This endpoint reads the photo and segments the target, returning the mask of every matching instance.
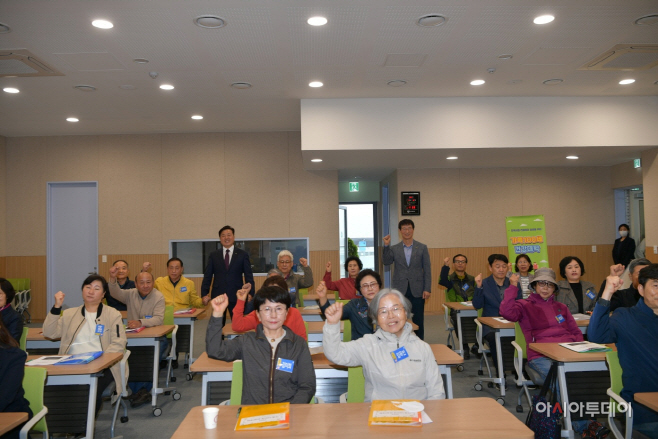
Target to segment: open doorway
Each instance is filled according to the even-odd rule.
[[[350,246],[355,251],[362,262],[364,269],[368,268],[377,270],[378,264],[378,244],[376,238],[376,221],[377,203],[372,202],[368,203],[363,203],[356,202],[352,203],[340,203],[339,208],[339,222],[341,277],[346,277],[347,275],[342,267],[347,257],[350,257]]]
[[[630,228],[630,237],[635,240],[636,246],[636,250],[635,257],[645,257],[645,231],[643,186],[632,186],[634,187],[623,188],[614,190],[615,202],[615,213],[616,231],[620,224],[628,224]],[[615,238],[620,237],[617,233]]]

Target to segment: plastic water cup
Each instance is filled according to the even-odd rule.
[[[204,420],[205,428],[208,429],[215,429],[217,426],[217,420],[219,411],[219,407],[207,407],[202,410]]]

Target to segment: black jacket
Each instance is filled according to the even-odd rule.
[[[1,317],[7,329],[14,339],[19,342],[22,335],[23,327],[23,319],[15,309],[10,305],[1,312]]]
[[[21,348],[0,346],[0,412],[27,412],[29,417],[33,417],[28,402],[24,397],[23,382],[25,363],[28,355]]]
[[[205,297],[210,291],[212,299],[222,294],[227,294],[229,301],[229,308],[231,311],[237,302],[237,297],[236,292],[246,283],[250,283],[252,287],[250,294],[255,294],[255,285],[249,255],[245,251],[235,247],[227,270],[223,255],[224,249],[223,246],[220,250],[214,251],[210,254],[207,265],[204,272],[204,277],[201,288],[201,297]],[[212,291],[209,290],[212,281]]]

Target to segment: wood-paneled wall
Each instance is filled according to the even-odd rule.
[[[14,257],[8,256],[4,258],[4,264],[0,265],[0,272],[4,278],[30,278],[31,300],[28,310],[31,315],[32,321],[40,321],[45,320],[47,303],[46,294],[47,289],[46,274],[46,256],[30,256]]]

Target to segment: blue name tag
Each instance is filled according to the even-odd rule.
[[[409,356],[405,348],[403,347],[402,347],[392,352],[391,353],[394,363],[396,363],[407,358]]]
[[[152,315],[147,315],[143,318],[148,319],[152,318]]]
[[[469,289],[471,287],[467,284],[464,284],[463,286],[463,290],[465,291]]]
[[[586,294],[586,296],[592,300],[594,300],[596,296],[594,292],[592,290],[588,290]]]
[[[183,286],[180,291],[183,292],[187,292],[187,287],[185,287]]]
[[[277,361],[276,370],[284,371],[285,372],[292,373],[294,368],[294,360],[290,360],[281,358],[278,358]]]
[[[289,290],[290,293],[295,293],[296,291],[296,287],[290,287]]]
[[[96,326],[95,335],[103,335],[104,331],[104,325],[102,324],[97,324]]]
[[[564,317],[560,314],[559,313],[556,317],[556,319],[558,322],[559,323],[563,323],[565,321]]]

